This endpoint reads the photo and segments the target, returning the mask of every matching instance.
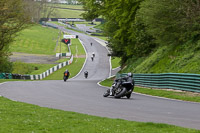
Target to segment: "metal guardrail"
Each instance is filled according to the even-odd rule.
[[[185,91],[200,92],[200,74],[196,74],[178,73],[162,73],[160,74],[133,74],[133,78],[136,86],[140,86],[152,88],[170,89],[183,90]],[[124,73],[123,74],[119,74],[116,76],[117,78],[126,76],[128,74]]]

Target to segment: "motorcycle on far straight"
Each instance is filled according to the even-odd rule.
[[[132,75],[131,77],[129,76],[121,78],[115,80],[112,85],[111,88],[106,91],[103,96],[106,97],[110,96],[114,96],[114,98],[118,98],[125,97],[125,95],[128,99],[130,98],[132,93],[134,89],[134,80],[132,79]],[[110,92],[111,90],[112,92],[112,93]]]

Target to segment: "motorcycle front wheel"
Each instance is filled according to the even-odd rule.
[[[129,94],[128,94],[125,96],[129,99],[131,97],[131,93]]]
[[[117,88],[115,91],[115,95],[114,96],[115,98],[119,98],[123,97],[126,92],[127,91],[125,87],[120,87],[122,88]]]
[[[67,78],[68,77],[64,77],[64,82],[66,82]]]
[[[110,94],[110,90],[107,90],[103,95],[104,97],[108,97]]]

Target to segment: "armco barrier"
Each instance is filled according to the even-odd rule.
[[[12,79],[12,74],[10,73],[0,73],[0,79]]]
[[[133,74],[133,76],[135,83],[136,86],[140,86],[152,88],[170,89],[183,90],[185,91],[200,92],[200,74],[196,74],[178,73],[164,73],[160,74]],[[117,78],[121,77],[126,76],[126,73],[122,74],[118,74],[117,77]]]

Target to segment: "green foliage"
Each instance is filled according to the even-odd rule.
[[[106,35],[110,36],[109,37],[109,45],[108,45],[112,50],[112,55],[120,57],[122,57],[122,62],[127,60],[128,57],[133,55],[132,51],[130,51],[134,46],[134,42],[136,38],[132,33],[134,30],[132,27],[133,23],[134,24],[136,13],[139,7],[140,1],[135,0],[131,1],[125,0],[127,1],[113,0],[111,1],[107,1],[104,10],[106,19],[105,28]],[[132,38],[134,37],[135,39]]]
[[[189,42],[181,45],[175,46],[171,45],[167,46],[162,46],[160,47],[151,54],[149,56],[141,58],[133,58],[129,59],[126,63],[126,67],[124,67],[123,72],[131,72],[129,71],[136,73],[193,73],[200,74],[200,66],[199,68],[200,62],[200,41],[199,41],[194,44],[194,42],[190,41]]]
[[[200,7],[199,3],[195,0],[164,0],[145,0],[141,5],[138,15],[142,20],[147,27],[147,29],[148,33],[156,38],[158,43],[162,45],[164,44],[167,45],[172,44],[176,45],[181,43],[186,42],[189,40],[198,40],[200,35],[200,24],[196,24],[200,22]]]
[[[8,57],[5,56],[1,56],[3,57],[0,57],[0,73],[11,73],[13,68],[12,67],[12,63],[10,62]]]
[[[80,1],[83,5],[83,8],[85,12],[83,13],[82,14],[83,18],[87,20],[88,21],[90,21],[98,17],[98,15],[99,17],[101,13],[103,8],[104,8],[103,5],[105,4],[103,4],[105,0],[97,0],[99,1],[95,0],[79,0],[79,3]]]
[[[10,63],[8,58],[9,54],[9,46],[12,41],[13,43],[14,38],[18,32],[27,27],[27,24],[30,23],[30,17],[27,13],[24,8],[24,4],[23,0],[1,0],[0,3],[0,44],[0,72],[11,72],[12,70],[12,63]]]
[[[112,133],[129,133],[133,132],[142,133],[164,133],[168,132],[185,133],[200,133],[197,130],[184,128],[171,125],[163,124],[159,123],[157,124],[149,122],[146,123],[130,121],[118,119],[103,118],[99,117],[93,116],[77,113],[66,111],[41,107],[25,103],[12,101],[2,97],[0,97],[0,107],[1,111],[0,116],[0,123],[2,128],[0,128],[0,132],[4,133],[11,132],[36,132],[41,133],[46,132],[61,133],[59,132],[72,133]]]

